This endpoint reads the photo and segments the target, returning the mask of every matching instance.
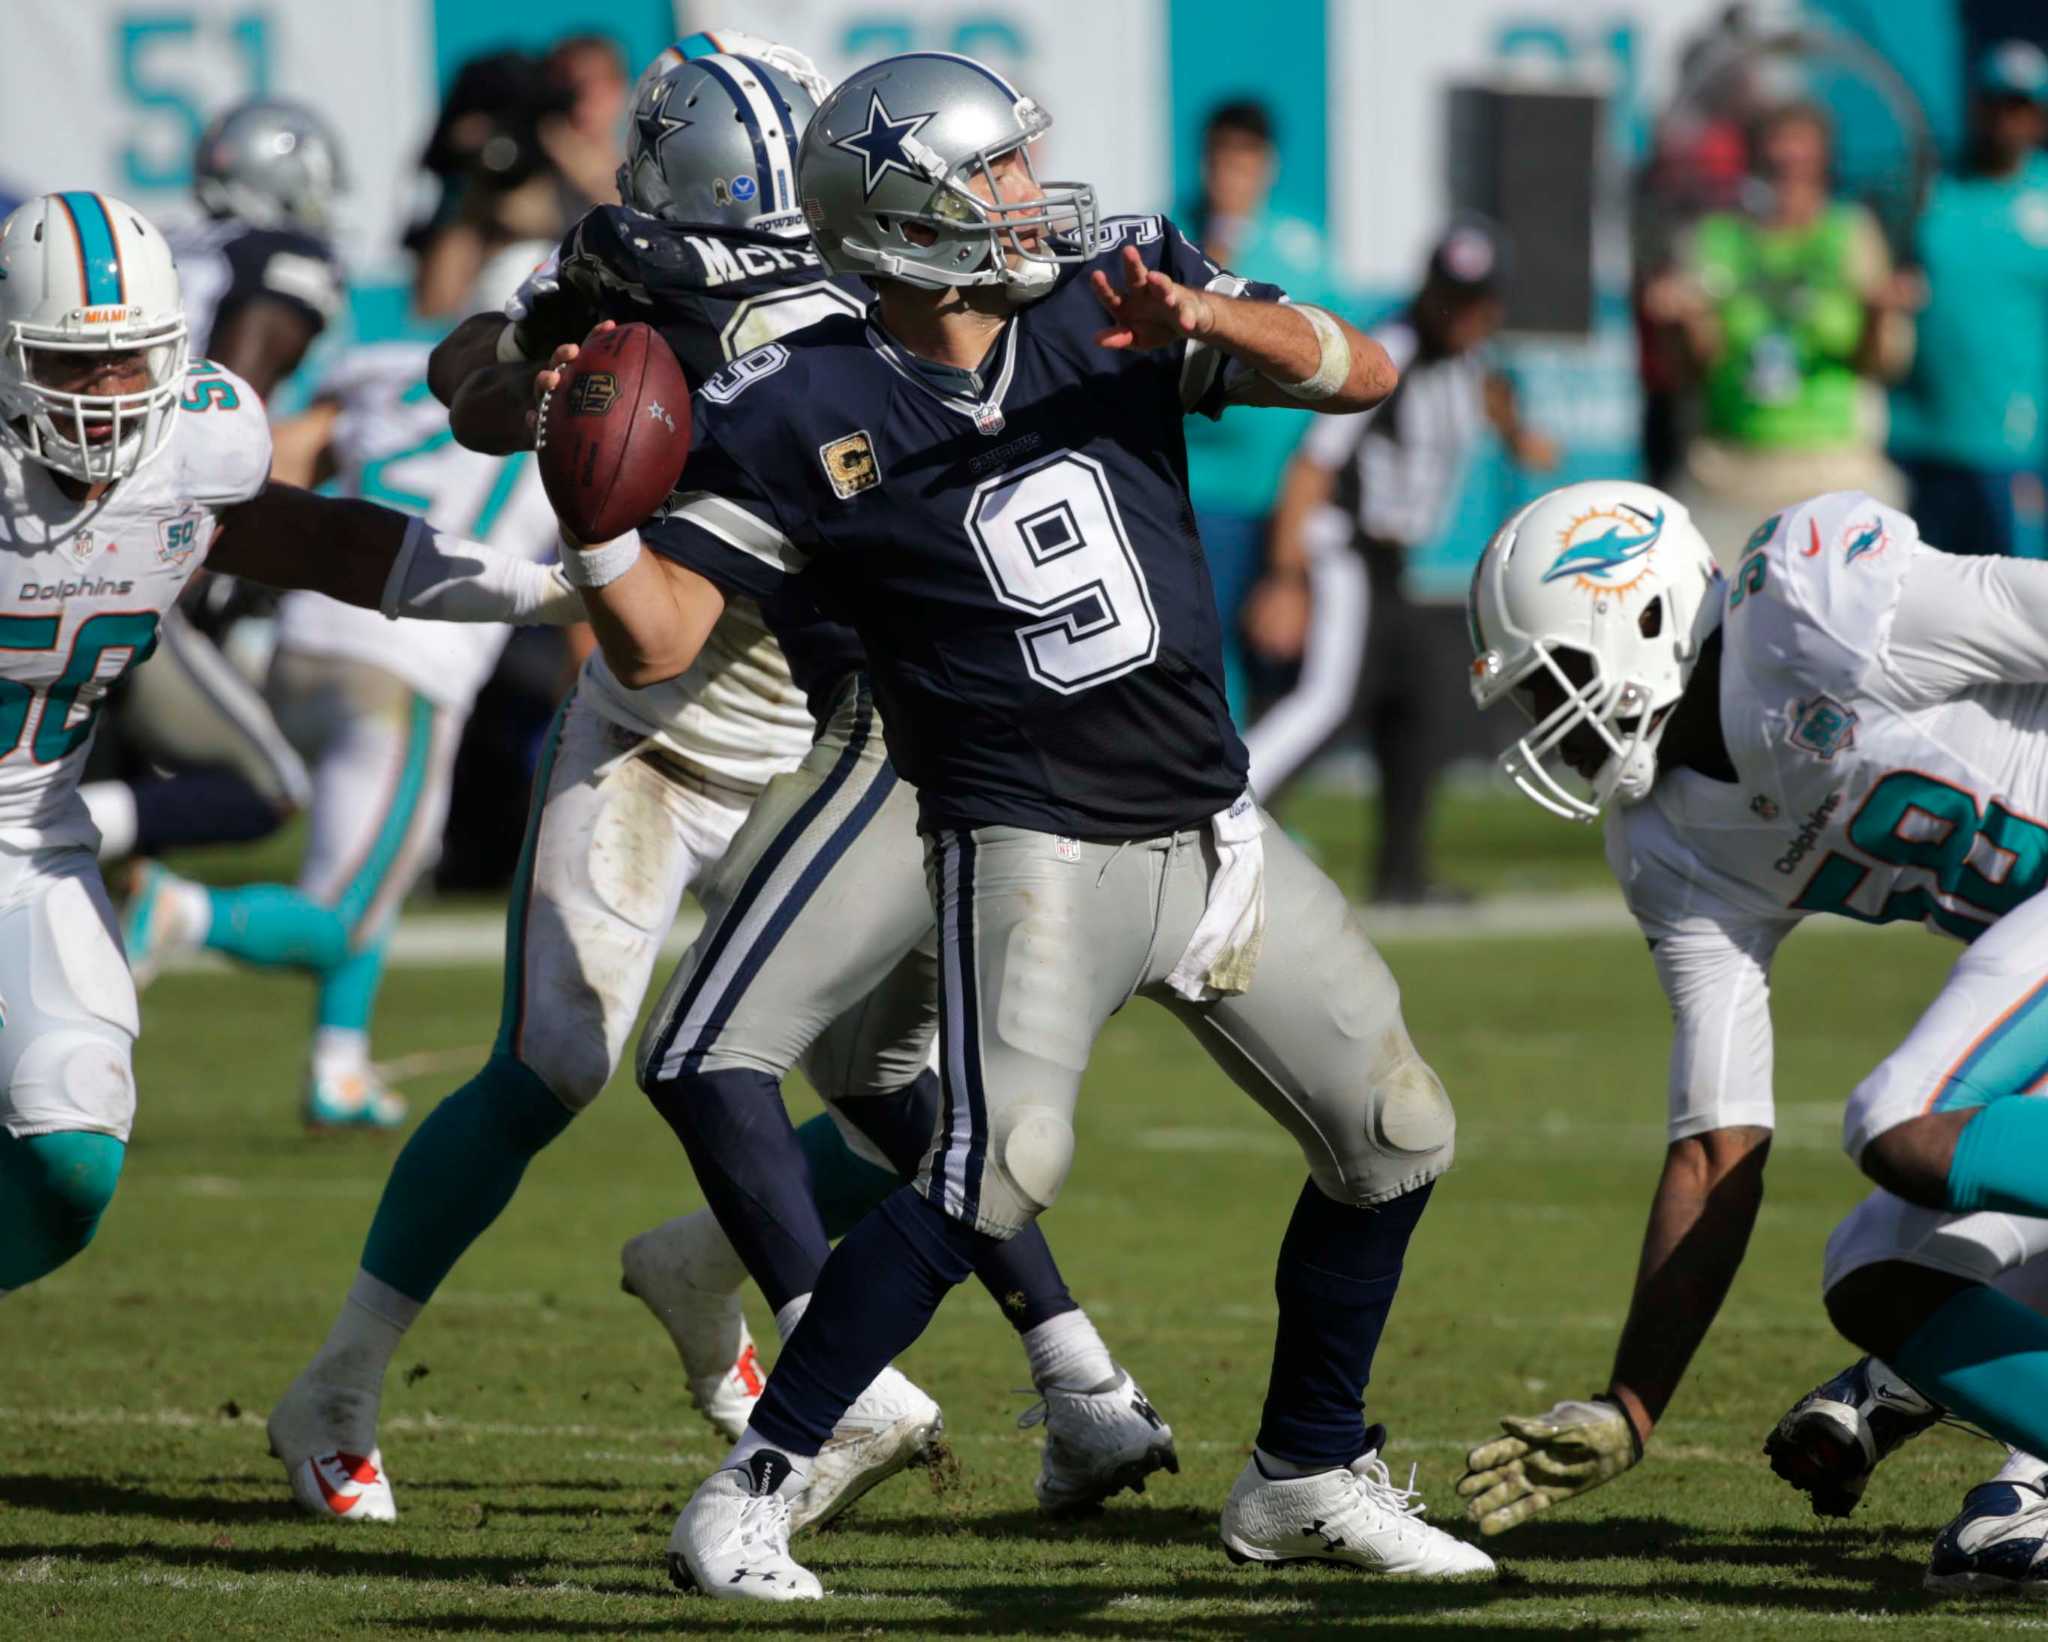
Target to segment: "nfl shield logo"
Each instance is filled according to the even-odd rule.
[[[985,436],[993,436],[1000,433],[1005,426],[1005,419],[999,406],[993,403],[982,403],[975,408],[974,421],[978,431]]]
[[[64,545],[64,552],[73,563],[82,566],[94,557],[98,549],[98,545],[92,532],[81,530]]]

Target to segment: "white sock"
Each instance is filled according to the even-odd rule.
[[[422,1304],[359,1268],[333,1326],[311,1365],[311,1375],[319,1382],[379,1394],[391,1360],[403,1336],[424,1308]]]
[[[2022,1484],[2039,1488],[2048,1477],[2048,1464],[2019,1449],[2011,1449],[2004,1465],[1992,1480]]]
[[[790,1465],[790,1474],[776,1491],[781,1494],[793,1495],[801,1490],[810,1473],[814,1456],[794,1453],[758,1435],[750,1425],[744,1432],[720,1469],[746,1470],[753,1453],[767,1451],[782,1455]]]
[[[808,1293],[794,1297],[776,1312],[775,1321],[780,1339],[785,1343],[790,1339],[809,1304],[812,1295]]]
[[[169,920],[170,926],[185,943],[194,946],[203,945],[209,935],[213,918],[213,899],[206,886],[167,876],[158,891],[159,905],[158,916]]]
[[[1259,1447],[1254,1446],[1254,1457],[1260,1471],[1268,1478],[1274,1480],[1297,1479],[1323,1473],[1338,1468],[1326,1465],[1307,1467],[1276,1457]]]
[[[361,1075],[369,1065],[369,1037],[365,1030],[320,1025],[314,1032],[310,1054],[311,1065],[315,1078],[325,1082]]]
[[[1071,1391],[1105,1391],[1117,1382],[1117,1369],[1104,1343],[1084,1310],[1076,1309],[1051,1318],[1027,1331],[1023,1338],[1033,1384],[1041,1390],[1051,1386]]]
[[[83,784],[78,791],[101,838],[97,857],[103,861],[118,860],[133,852],[139,827],[134,790],[125,782],[110,780]]]

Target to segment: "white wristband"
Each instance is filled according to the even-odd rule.
[[[1350,346],[1341,328],[1330,314],[1316,305],[1291,303],[1292,310],[1307,320],[1316,332],[1320,348],[1320,358],[1317,370],[1303,382],[1290,383],[1271,378],[1288,396],[1307,402],[1327,400],[1337,394],[1349,379],[1352,361]]]
[[[638,560],[642,545],[637,532],[631,531],[612,541],[586,550],[564,540],[561,564],[565,577],[572,586],[579,588],[599,588],[624,576]]]

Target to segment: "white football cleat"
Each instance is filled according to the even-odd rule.
[[[787,1458],[770,1450],[756,1450],[745,1469],[722,1468],[700,1485],[677,1519],[668,1547],[669,1576],[676,1587],[723,1599],[773,1601],[817,1600],[825,1594],[818,1578],[793,1560],[788,1548],[792,1502],[777,1490],[790,1473]]]
[[[1085,1511],[1125,1488],[1143,1493],[1146,1477],[1157,1470],[1180,1471],[1171,1429],[1155,1411],[1134,1379],[1119,1367],[1115,1383],[1101,1391],[1071,1391],[1054,1386],[1042,1387],[1041,1399],[1017,1420],[1021,1430],[1043,1423],[1046,1432],[1041,1473],[1034,1486],[1040,1509],[1054,1515]]]
[[[151,860],[137,863],[130,876],[129,893],[122,914],[122,941],[137,992],[147,989],[169,957],[199,948],[204,930],[192,915],[196,895],[204,893]]]
[[[306,1128],[313,1133],[349,1129],[391,1130],[403,1125],[409,1113],[408,1102],[389,1087],[374,1069],[366,1064],[354,1072],[338,1073],[309,1069],[304,1088],[303,1117]]]
[[[1951,1594],[1998,1594],[2048,1599],[2048,1490],[2039,1483],[1993,1480],[1970,1489],[1957,1516],[1942,1531],[1933,1546],[1924,1582],[1926,1589]]]
[[[829,1521],[871,1489],[907,1467],[925,1462],[943,1431],[943,1416],[937,1403],[892,1366],[884,1369],[847,1411],[812,1464],[808,1480],[791,1507],[790,1532]]]
[[[1349,1466],[1294,1479],[1269,1478],[1260,1468],[1256,1456],[1249,1460],[1232,1488],[1221,1517],[1221,1539],[1231,1562],[1274,1565],[1298,1561],[1327,1561],[1376,1573],[1432,1578],[1490,1575],[1497,1571],[1493,1560],[1476,1546],[1420,1521],[1425,1508],[1412,1485],[1396,1489],[1380,1454],[1387,1437],[1384,1426],[1368,1431],[1369,1450]]]
[[[391,1482],[374,1438],[378,1398],[345,1388],[315,1384],[302,1373],[268,1415],[267,1430],[271,1453],[283,1462],[293,1498],[307,1512],[327,1519],[354,1522],[393,1522],[398,1517]]]
[[[726,1265],[733,1261],[728,1243],[707,1210],[669,1221],[628,1241],[621,1250],[621,1290],[641,1300],[666,1330],[684,1366],[691,1402],[726,1440],[738,1441],[765,1386],[765,1375],[743,1314],[739,1292],[705,1280],[706,1265]]]

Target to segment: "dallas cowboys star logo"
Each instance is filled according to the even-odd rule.
[[[904,150],[904,140],[914,137],[934,116],[936,111],[910,115],[899,120],[892,117],[877,92],[872,92],[866,129],[835,140],[834,147],[862,156],[864,166],[864,200],[870,198],[888,172],[892,169],[913,177],[921,175]]]
[[[676,90],[675,84],[665,82],[657,85],[643,104],[636,117],[639,136],[644,147],[653,148],[675,131],[687,128],[695,122],[667,114],[667,105]]]

